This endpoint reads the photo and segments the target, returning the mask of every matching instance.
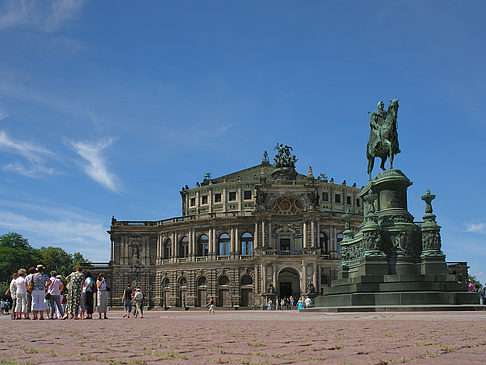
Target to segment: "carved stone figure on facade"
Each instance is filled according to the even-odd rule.
[[[307,293],[315,293],[316,291],[316,290],[312,282],[308,282],[310,283],[308,284],[306,290],[307,288]]]
[[[269,282],[269,285],[268,283],[266,293],[269,294],[275,294],[275,289],[272,283],[273,282]]]
[[[264,207],[266,203],[266,194],[262,190],[258,190],[256,196],[256,205],[260,207]]]
[[[131,247],[132,251],[131,258],[134,259],[139,259],[140,257],[140,247],[139,242],[136,241],[132,243]]]
[[[308,198],[311,204],[311,206],[315,207],[319,206],[319,196],[318,192],[309,192],[308,194]]]
[[[398,140],[397,125],[398,99],[391,100],[387,112],[384,111],[384,104],[381,100],[378,104],[378,110],[370,114],[370,134],[366,153],[368,161],[368,167],[367,171],[371,179],[371,174],[374,164],[374,158],[377,157],[381,158],[381,169],[385,170],[385,162],[389,157],[390,163],[390,169],[393,169],[393,162],[394,156],[400,152]]]
[[[112,226],[116,224],[117,221],[114,216],[112,216],[111,223]]]

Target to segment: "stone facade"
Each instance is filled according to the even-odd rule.
[[[217,178],[205,177],[202,183],[193,188],[185,187],[180,191],[182,202],[182,216],[158,221],[119,221],[114,218],[109,232],[111,239],[111,305],[120,305],[123,289],[129,282],[140,286],[148,298],[146,305],[157,307],[204,307],[212,295],[218,307],[261,307],[270,293],[278,297],[321,293],[337,276],[340,254],[340,242],[344,229],[343,212],[352,212],[351,229],[357,233],[359,224],[363,219],[363,205],[355,185],[337,184],[323,176],[315,179],[310,168],[307,175],[298,174],[292,166],[277,168],[269,162],[266,153],[260,165]]]

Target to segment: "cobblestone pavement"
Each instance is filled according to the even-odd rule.
[[[296,311],[218,311],[213,317],[202,311],[176,312],[146,312],[144,319],[122,318],[122,312],[112,311],[108,320],[30,321],[13,321],[7,316],[0,316],[0,364],[150,364],[162,362],[170,364],[226,363],[237,364],[295,364],[300,363],[333,364],[389,364],[400,363],[463,364],[486,364],[486,312],[360,313],[300,313]]]

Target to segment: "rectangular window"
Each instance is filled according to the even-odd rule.
[[[325,201],[329,201],[329,194],[327,192],[323,192],[322,195],[322,200]]]
[[[335,201],[336,203],[340,203],[341,201],[341,196],[339,194],[335,194]]]
[[[201,204],[208,204],[208,197],[209,196],[205,195],[201,197]]]
[[[357,207],[360,207],[360,200],[358,199],[356,199],[356,203]]]
[[[236,192],[229,192],[229,201],[236,201]]]
[[[195,206],[196,202],[195,198],[191,198],[190,201],[190,206]]]
[[[346,197],[346,203],[347,205],[351,205],[352,204],[351,201],[351,197],[347,196],[349,197]]]
[[[221,193],[216,193],[214,196],[214,202],[216,203],[221,202]]]
[[[249,200],[252,199],[252,191],[244,191],[244,198],[245,200]]]

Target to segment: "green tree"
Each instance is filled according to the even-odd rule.
[[[32,266],[35,266],[39,259],[38,251],[31,247],[26,238],[19,234],[10,232],[10,233],[0,236],[0,282],[8,282],[11,274],[18,271],[21,267],[27,269]]]
[[[38,264],[44,264],[47,273],[54,270],[59,274],[65,276],[69,275],[74,270],[77,265],[89,263],[89,260],[85,259],[82,254],[78,252],[71,254],[58,247],[42,247],[38,249],[31,247],[27,239],[20,234],[11,232],[0,236],[0,289],[2,293],[8,288],[10,275],[22,268],[27,269]]]
[[[49,246],[50,247],[42,247],[38,250],[41,264],[42,263],[46,269],[46,273],[50,273],[50,271],[55,271],[59,274],[65,276],[69,275],[72,271],[74,259],[73,261],[73,255],[72,255],[63,250],[62,248]]]

